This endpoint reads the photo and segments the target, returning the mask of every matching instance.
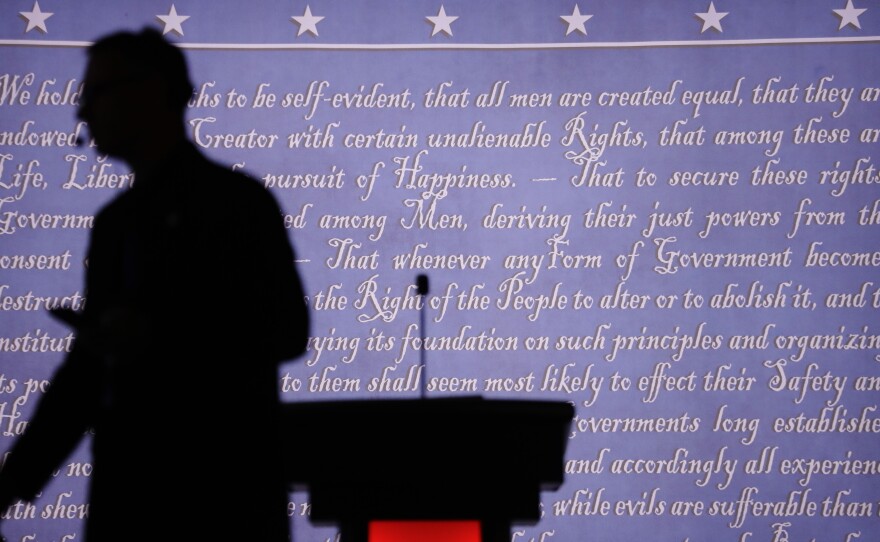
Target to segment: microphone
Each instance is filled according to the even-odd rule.
[[[428,281],[428,277],[424,274],[419,274],[416,278],[416,282],[417,290],[418,294],[423,296],[427,294],[429,290]]]
[[[420,309],[420,324],[419,324],[421,344],[420,357],[421,377],[420,381],[421,385],[421,398],[424,399],[426,395],[427,372],[426,365],[425,332],[425,326],[426,296],[429,290],[428,277],[424,274],[419,274],[416,278],[416,286],[418,295],[422,297],[422,303]]]

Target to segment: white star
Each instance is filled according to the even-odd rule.
[[[172,4],[170,11],[167,15],[157,15],[157,18],[164,23],[163,35],[173,31],[179,36],[183,36],[184,34],[181,24],[191,16],[179,15],[177,14],[176,7]]]
[[[716,12],[713,1],[711,2],[707,12],[703,13],[695,13],[695,15],[703,20],[703,24],[701,34],[710,28],[715,28],[718,32],[723,32],[721,25],[721,19],[728,15],[729,12]]]
[[[845,9],[837,9],[833,10],[841,19],[838,31],[842,29],[848,24],[851,24],[858,29],[861,29],[858,17],[867,10],[866,8],[858,9],[853,6],[852,0],[847,0],[847,4]]]
[[[297,38],[304,33],[309,32],[314,36],[318,37],[317,23],[326,17],[320,16],[314,16],[310,10],[310,6],[307,5],[304,14],[301,16],[293,16],[291,19],[300,26],[297,34]]]
[[[445,32],[448,36],[452,36],[451,23],[456,20],[459,16],[448,16],[443,5],[442,4],[439,11],[436,16],[427,16],[426,19],[433,24],[433,30],[431,35],[432,37],[440,32]]]
[[[29,32],[35,28],[47,34],[46,20],[53,15],[53,13],[41,12],[38,2],[36,0],[31,12],[20,12],[21,16],[26,19],[28,24],[25,33]]]
[[[562,15],[561,17],[568,25],[566,33],[566,36],[570,34],[574,31],[577,31],[586,36],[587,32],[584,25],[586,21],[593,17],[593,15],[582,15],[579,10],[579,7],[576,3],[572,15]]]

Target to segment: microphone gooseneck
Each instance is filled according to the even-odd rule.
[[[427,371],[426,366],[425,332],[426,312],[426,297],[429,291],[428,277],[424,274],[419,274],[416,278],[417,295],[421,296],[420,317],[420,321],[419,326],[421,343],[420,356],[420,379],[421,397],[423,400],[426,396]]]

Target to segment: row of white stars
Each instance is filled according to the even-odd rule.
[[[37,0],[35,0],[32,11],[19,13],[27,22],[26,33],[36,29],[44,33],[48,32],[46,21],[54,13],[42,11]],[[710,29],[723,32],[721,21],[730,12],[717,12],[714,2],[710,1],[707,11],[694,13],[702,22],[701,34]],[[460,17],[448,15],[443,4],[436,15],[429,16],[425,19],[433,25],[432,37],[441,32],[449,36],[453,36],[452,23]],[[173,3],[168,13],[155,16],[164,24],[163,34],[173,32],[180,36],[184,35],[182,24],[191,16],[178,14]],[[574,32],[587,36],[585,24],[594,15],[581,13],[577,3],[570,15],[559,16],[567,24],[566,37]],[[297,37],[307,33],[318,36],[317,24],[326,17],[313,15],[308,4],[303,15],[290,17],[292,21],[299,26]],[[839,31],[848,25],[861,29],[858,17],[868,9],[855,8],[852,0],[848,0],[845,8],[832,10],[840,19]]]
[[[831,10],[841,19],[838,30],[842,30],[846,25],[851,25],[860,30],[861,28],[858,17],[868,9],[859,9],[854,7],[852,0],[847,0],[847,4],[845,8]],[[717,12],[712,1],[711,1],[707,12],[694,14],[703,20],[703,24],[701,33],[711,28],[716,30],[722,33],[721,19],[728,15],[730,12]]]

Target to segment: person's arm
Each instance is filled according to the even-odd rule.
[[[76,329],[76,339],[72,348],[51,379],[49,388],[43,395],[23,434],[16,440],[0,474],[0,511],[19,500],[33,500],[65,458],[71,453],[94,422],[99,404],[102,373],[99,358],[96,354],[96,334],[92,331],[96,310],[100,305],[100,294],[100,288],[95,288],[94,265],[90,265],[85,281],[90,303],[84,313],[61,310],[52,312],[53,316]],[[101,231],[107,231],[96,226],[92,231],[90,242],[89,261],[100,265],[100,250],[107,244]]]
[[[75,347],[53,376],[50,387],[42,397],[24,433],[17,439],[0,473],[0,510],[4,510],[18,500],[32,501],[51,477],[53,472],[75,448],[93,421],[97,403],[99,379],[96,362],[83,349]]]
[[[270,195],[270,203],[255,224],[257,226],[254,238],[259,240],[257,257],[264,261],[261,275],[265,278],[260,287],[271,318],[265,322],[270,332],[270,337],[274,345],[272,357],[279,361],[293,359],[305,352],[309,335],[310,322],[301,279],[295,265],[295,252],[288,238],[278,205]]]

